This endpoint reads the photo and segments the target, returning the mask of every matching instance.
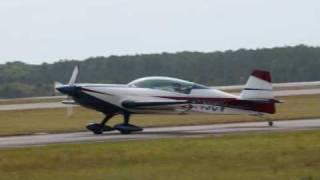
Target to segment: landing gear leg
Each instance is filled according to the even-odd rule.
[[[144,130],[140,127],[130,124],[129,123],[130,117],[130,113],[123,113],[124,121],[122,124],[118,124],[114,126],[114,129],[119,130],[121,134],[129,134],[136,131],[140,131]]]
[[[116,114],[107,114],[105,118],[99,123],[93,123],[86,126],[87,129],[91,131],[95,134],[101,134],[105,131],[110,131],[114,130],[114,128],[104,125]]]
[[[130,114],[129,113],[125,113],[123,114],[124,118],[124,123],[125,125],[129,125]]]
[[[115,115],[113,114],[109,114],[106,116],[105,117],[101,122],[100,124],[103,125],[105,125],[108,121],[109,120]]]

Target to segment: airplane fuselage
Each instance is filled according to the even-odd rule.
[[[181,114],[200,113],[223,114],[249,114],[253,115],[261,113],[252,110],[243,108],[241,110],[235,103],[234,108],[226,105],[231,103],[240,102],[237,96],[215,89],[207,88],[209,89],[192,89],[189,94],[178,93],[155,89],[131,87],[127,85],[101,84],[75,84],[74,86],[78,88],[78,95],[73,96],[76,102],[86,107],[99,111],[107,113],[110,111],[118,112],[127,111],[136,114]],[[129,100],[137,102],[156,102],[176,100],[185,100],[189,103],[175,105],[142,107],[132,108],[125,107],[122,103],[125,100]]]

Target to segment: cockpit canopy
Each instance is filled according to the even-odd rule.
[[[130,87],[147,88],[156,89],[173,92],[188,94],[190,93],[192,89],[208,89],[208,87],[191,82],[179,79],[167,77],[147,77],[143,78],[140,78],[129,83],[128,86]]]

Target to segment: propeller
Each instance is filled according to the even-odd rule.
[[[74,113],[74,109],[72,105],[67,107],[66,108],[66,117],[68,118],[72,117]]]
[[[57,81],[55,81],[54,84],[54,89],[53,93],[54,91],[54,96],[55,96],[60,93],[57,89],[58,88],[63,86],[63,84]]]
[[[75,66],[74,70],[73,71],[70,79],[68,85],[74,85],[75,82],[77,78],[79,70],[78,66]]]
[[[75,83],[76,82],[79,71],[79,70],[78,66],[75,66],[68,84],[66,85],[59,82],[56,82],[54,83],[55,93],[60,91],[57,90],[60,88],[73,86]],[[72,116],[74,111],[73,108],[75,103],[72,97],[72,96],[67,95],[67,98],[61,102],[64,104],[68,104],[71,106],[67,106],[66,109],[66,115],[68,118]]]
[[[77,65],[75,66],[70,79],[68,84],[69,86],[74,85],[74,84],[76,81],[78,76],[79,70],[78,66]],[[72,105],[70,106],[69,106],[65,109],[67,110],[66,114],[69,119],[73,114],[74,112],[74,109]],[[71,101],[69,100],[73,101],[73,98],[71,96],[67,96],[67,100],[68,100]]]

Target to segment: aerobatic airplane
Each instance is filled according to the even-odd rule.
[[[101,134],[105,131],[117,130],[124,134],[128,134],[137,131],[142,131],[142,128],[129,123],[130,116],[134,114],[184,114],[199,113],[222,114],[244,114],[253,115],[261,117],[266,114],[275,114],[275,103],[279,102],[273,98],[270,73],[265,71],[257,70],[253,71],[240,95],[238,96],[199,84],[175,78],[165,77],[147,77],[138,79],[126,84],[79,84],[75,83],[79,71],[77,65],[72,74],[69,84],[65,85],[58,83],[55,84],[55,88],[62,93],[67,95],[73,99],[62,102],[66,104],[78,104],[83,106],[103,113],[106,117],[99,123],[93,123],[86,126],[88,130],[92,131],[95,134]],[[106,125],[107,121],[116,115],[122,115],[124,119],[123,123],[111,127]],[[272,121],[268,120],[269,127],[273,125]]]

